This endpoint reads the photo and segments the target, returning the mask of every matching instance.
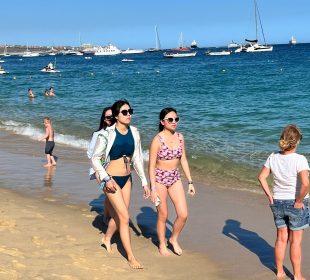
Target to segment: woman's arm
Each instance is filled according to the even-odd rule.
[[[186,154],[185,141],[183,135],[180,136],[182,137],[183,153],[180,162],[185,175],[188,181],[188,193],[192,195],[196,194],[195,193],[195,188],[194,188],[191,175],[187,158]]]
[[[93,154],[91,158],[92,165],[94,170],[97,172],[98,172],[100,181],[103,181],[103,179],[109,177],[105,169],[102,165],[100,160],[104,154],[104,152],[107,146],[107,136],[102,134],[98,136],[95,146]]]
[[[300,191],[298,195],[295,200],[295,204],[294,207],[296,208],[300,208],[304,207],[303,204],[303,200],[309,191],[309,171],[307,170],[303,170],[298,173],[298,175],[300,179],[301,184]]]
[[[98,135],[98,133],[94,132],[92,136],[92,138],[90,142],[88,147],[87,154],[88,158],[91,159],[93,154],[93,153],[96,143]]]
[[[270,169],[265,166],[264,166],[260,172],[258,176],[258,179],[262,188],[264,191],[271,205],[272,203],[273,205],[273,198],[268,184],[267,179],[270,173]]]

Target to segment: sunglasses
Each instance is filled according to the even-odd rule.
[[[175,118],[166,118],[162,120],[167,121],[169,122],[167,123],[174,123],[172,122],[178,123],[180,119],[181,118],[177,117]]]
[[[129,112],[130,115],[134,114],[133,113],[133,109],[131,108],[127,110],[123,110],[119,112],[123,114],[121,115],[127,116]]]
[[[108,120],[112,120],[113,116],[112,115],[108,115],[104,117],[106,118],[104,119]]]

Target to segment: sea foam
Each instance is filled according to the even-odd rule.
[[[33,140],[37,140],[39,136],[43,134],[44,132],[43,130],[35,127],[28,123],[23,123],[10,120],[9,121],[5,121],[1,122],[0,127],[1,128],[16,133],[16,134],[28,137]],[[66,135],[57,133],[55,136],[55,142],[60,144],[64,144],[73,147],[86,150],[88,146],[89,143],[90,142],[84,139],[78,139],[77,137],[70,135]]]

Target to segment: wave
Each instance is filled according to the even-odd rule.
[[[33,140],[37,140],[39,136],[41,136],[44,132],[43,130],[35,127],[28,123],[23,123],[10,120],[8,121],[0,121],[0,128],[9,131],[11,131],[19,135],[25,136],[28,137]],[[70,135],[66,135],[57,133],[55,136],[55,142],[59,144],[62,144],[70,146],[76,148],[87,150],[89,143],[89,141],[84,139],[80,139],[75,136]],[[145,161],[148,161],[149,155],[149,151],[147,150],[143,150],[143,157]]]
[[[8,121],[4,121],[0,122],[0,128],[9,131],[11,131],[19,135],[25,136],[31,138],[29,139],[37,140],[39,136],[43,134],[44,132],[43,130],[35,127],[28,123],[23,123],[10,120]],[[88,146],[89,143],[90,142],[84,139],[78,139],[77,137],[70,135],[66,135],[57,133],[55,136],[55,142],[77,148],[86,150]]]

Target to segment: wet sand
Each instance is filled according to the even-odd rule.
[[[26,138],[1,131],[0,136],[0,204],[1,218],[0,222],[1,240],[0,253],[2,261],[0,265],[0,279],[102,279],[106,277],[129,279],[274,279],[273,247],[275,236],[275,229],[265,196],[253,193],[236,191],[221,188],[220,183],[216,187],[196,183],[197,197],[188,197],[189,213],[188,222],[179,240],[185,249],[182,257],[173,256],[168,258],[160,257],[157,252],[155,231],[156,215],[155,209],[150,202],[143,199],[141,187],[135,176],[130,211],[132,223],[131,228],[133,247],[138,259],[142,261],[146,268],[142,271],[132,271],[128,266],[118,239],[114,242],[115,252],[112,256],[107,254],[100,241],[105,228],[102,222],[102,203],[104,198],[93,181],[89,181],[87,175],[89,164],[83,151],[56,144],[55,154],[58,158],[57,167],[48,169],[42,167],[45,162],[44,153],[44,143],[34,142]],[[310,267],[305,265],[310,261],[310,253],[307,249],[310,244],[310,236],[307,230],[304,235],[303,252],[304,276],[310,278]],[[174,218],[173,208],[169,205],[170,212],[167,230],[167,237],[171,232],[171,228]],[[292,271],[288,257],[285,263],[289,271]]]

